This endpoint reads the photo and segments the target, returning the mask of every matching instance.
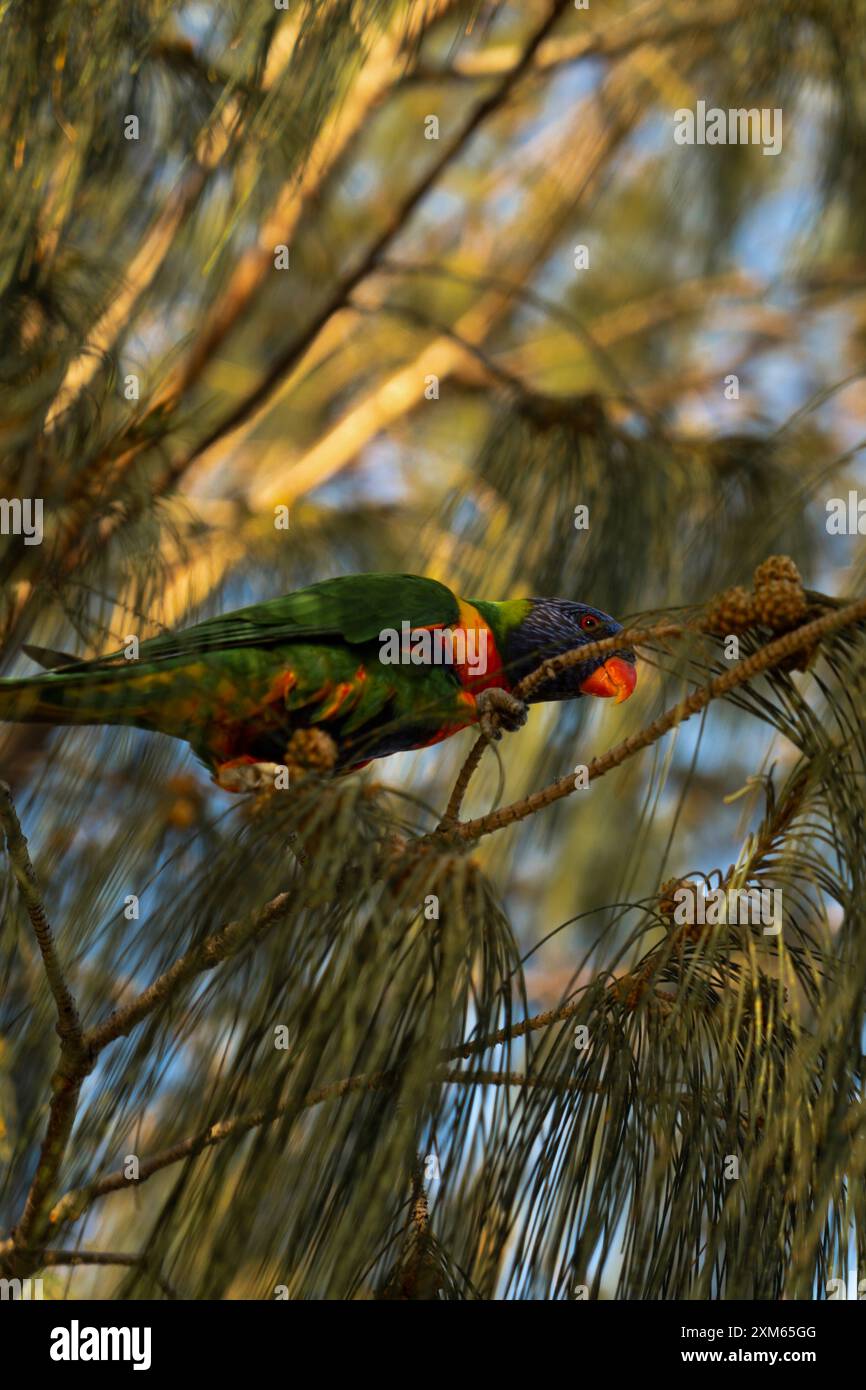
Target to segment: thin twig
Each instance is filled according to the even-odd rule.
[[[146,1017],[166,1004],[180,988],[198,975],[212,969],[236,954],[250,943],[263,937],[272,927],[285,918],[292,901],[292,895],[285,891],[241,920],[224,925],[178,959],[146,989],[127,1005],[113,1013],[103,1024],[85,1034],[85,1042],[94,1055],[120,1036],[126,1035]]]
[[[588,765],[588,777],[590,784],[644,748],[649,746],[716,699],[784,661],[789,656],[814,644],[831,633],[866,619],[866,599],[862,599],[839,610],[821,617],[775,639],[669,709],[650,725],[630,736]],[[556,801],[574,793],[576,789],[574,774],[569,774],[528,796],[477,819],[448,827],[449,833],[467,841],[472,841],[533,814]],[[599,646],[624,645],[625,632]],[[581,659],[574,652],[552,660],[569,664],[566,658]],[[535,680],[536,672],[529,679]]]
[[[280,1103],[212,1124],[198,1134],[184,1139],[141,1161],[136,1178],[129,1178],[122,1169],[65,1193],[49,1213],[52,1228],[78,1220],[94,1201],[108,1194],[142,1184],[157,1173],[229,1139],[241,1137],[252,1130],[274,1122],[294,1110],[298,1112],[362,1091],[388,1090],[397,1084],[400,1074],[392,1069],[370,1073],[360,1073],[311,1091],[301,1100]],[[570,1080],[537,1079],[522,1073],[485,1071],[469,1073],[442,1066],[431,1078],[430,1084],[482,1084],[565,1087],[572,1084]],[[580,1005],[572,1003],[560,1010],[538,1016],[490,1038],[463,1045],[446,1055],[451,1060],[484,1050],[509,1036],[520,1036],[562,1018],[568,1018]]]
[[[0,782],[0,815],[10,860],[20,893],[32,925],[42,957],[46,975],[57,1008],[57,1033],[75,1046],[81,1046],[82,1030],[75,1001],[66,983],[27,846],[11,796],[11,790],[6,783]]]
[[[435,833],[443,832],[453,825],[457,823],[463,800],[469,784],[488,744],[488,740],[482,736],[476,741],[466,758],[455,783],[445,811]]]
[[[665,622],[649,628],[629,628],[612,636],[594,641],[547,659],[519,682],[511,693],[517,698],[525,701],[538,687],[570,667],[612,651],[640,646],[662,639],[681,636],[689,632],[700,633],[701,623],[687,624]]]
[[[305,1098],[260,1109],[212,1124],[198,1134],[179,1141],[140,1163],[137,1178],[131,1179],[121,1170],[64,1194],[51,1211],[52,1226],[78,1219],[93,1201],[106,1194],[143,1183],[157,1172],[186,1158],[190,1158],[227,1139],[244,1135],[253,1129],[274,1122],[293,1109],[300,1111],[356,1091],[389,1088],[397,1079],[393,1070],[374,1073],[359,1074],[310,1092]]]
[[[39,1252],[26,1252],[38,1254],[41,1267],[52,1267],[64,1265],[73,1266],[120,1265],[132,1267],[142,1265],[142,1258],[134,1254],[80,1250],[44,1250]]]
[[[649,8],[647,13],[628,14],[616,20],[606,20],[603,28],[548,41],[539,49],[532,71],[543,74],[588,58],[619,59],[645,44],[660,48],[696,34],[711,33],[734,22],[746,10],[742,0],[727,0],[697,14],[691,5],[681,6],[672,15],[668,0]],[[507,70],[515,59],[514,46],[504,43],[488,49],[458,54],[449,65],[417,63],[405,76],[405,84],[479,81],[491,78]]]
[[[160,1289],[173,1301],[181,1296],[171,1283],[157,1270],[152,1267],[148,1256],[123,1253],[82,1250],[48,1250],[26,1253],[38,1258],[37,1268],[96,1266],[116,1266],[138,1268],[150,1276]]]
[[[614,636],[595,641],[548,659],[516,685],[513,692],[516,698],[525,700],[538,686],[572,665],[582,663],[606,652],[648,644],[655,640],[682,635],[689,630],[699,631],[698,627],[682,624],[662,623],[650,628],[630,628]],[[457,823],[464,796],[488,744],[487,740],[482,737],[476,741],[466,758],[452,790],[447,807],[433,836],[445,833]]]
[[[477,1055],[486,1051],[490,1048],[511,1041],[570,1018],[584,1006],[581,1000],[573,1000],[554,1009],[549,1010],[513,1025],[508,1025],[485,1037],[465,1042],[451,1050],[447,1055],[448,1060],[468,1059],[471,1055]]]

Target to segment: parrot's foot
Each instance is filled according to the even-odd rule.
[[[503,729],[510,732],[516,731],[525,724],[528,716],[528,707],[524,701],[501,688],[493,687],[481,692],[477,698],[476,704],[479,714],[479,724],[482,735],[490,742],[500,740]]]
[[[286,766],[270,762],[258,761],[251,757],[247,756],[229,761],[219,766],[214,777],[215,784],[224,790],[237,793],[250,792],[272,792],[280,785],[288,783],[288,770]]]
[[[338,746],[332,737],[323,730],[315,728],[301,728],[294,731],[285,750],[285,761],[293,774],[302,775],[307,772],[327,772],[334,768],[338,759]]]

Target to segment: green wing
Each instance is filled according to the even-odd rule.
[[[449,588],[435,580],[409,574],[372,574],[346,576],[324,581],[288,595],[224,614],[177,633],[169,633],[140,643],[138,663],[154,663],[216,650],[274,646],[295,640],[340,639],[353,645],[375,640],[383,628],[399,629],[404,620],[415,626],[455,623],[459,614],[458,600]],[[127,662],[121,650],[96,659],[62,666],[63,673],[96,671]]]

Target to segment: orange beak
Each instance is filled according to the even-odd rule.
[[[635,665],[618,656],[612,656],[596,669],[582,684],[580,688],[583,693],[605,698],[614,697],[617,705],[630,697],[635,687],[637,678]]]

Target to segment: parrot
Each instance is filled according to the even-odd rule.
[[[396,752],[429,747],[474,724],[491,740],[522,726],[532,702],[572,700],[588,694],[621,702],[630,696],[636,685],[635,655],[626,649],[573,665],[536,686],[525,703],[511,692],[520,680],[547,658],[622,631],[621,624],[599,609],[563,598],[532,598],[497,601],[463,599],[438,580],[413,574],[365,573],[328,579],[293,592],[141,641],[133,658],[127,648],[87,661],[32,645],[23,650],[46,669],[36,677],[0,678],[0,721],[58,725],[126,725],[185,740],[220,788],[232,792],[263,790],[278,768],[348,773]]]

